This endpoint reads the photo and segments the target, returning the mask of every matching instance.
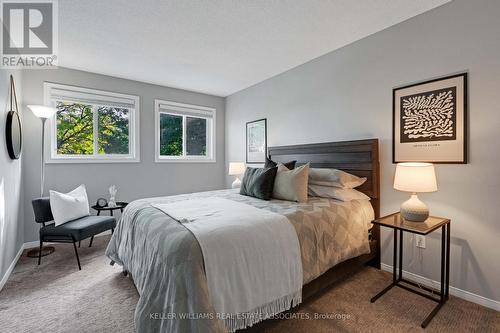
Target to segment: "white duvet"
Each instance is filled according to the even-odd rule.
[[[181,223],[192,232],[198,241],[202,250],[208,287],[212,305],[229,330],[233,331],[250,326],[273,315],[289,309],[301,302],[303,279],[300,245],[295,229],[284,215],[256,208],[246,204],[222,198],[202,198],[163,204],[152,204],[158,209]]]

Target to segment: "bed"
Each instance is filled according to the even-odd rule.
[[[365,200],[345,202],[322,198],[312,198],[306,203],[295,203],[279,200],[266,201],[237,194],[237,190],[225,190],[137,200],[128,205],[117,227],[106,252],[109,258],[121,265],[132,277],[140,296],[135,315],[136,328],[140,331],[171,332],[215,332],[234,331],[236,324],[218,316],[211,302],[202,250],[194,235],[183,225],[158,209],[159,205],[180,202],[199,202],[205,198],[219,198],[285,216],[296,232],[300,245],[303,278],[302,301],[367,264],[378,267],[380,263],[379,228],[368,223],[379,214],[379,186],[378,139],[353,141],[274,147],[269,148],[269,154],[274,161],[283,162],[294,160],[300,165],[309,162],[313,168],[337,168],[359,176],[367,177],[367,181],[358,189],[370,197],[370,201]]]

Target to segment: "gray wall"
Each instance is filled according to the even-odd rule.
[[[98,197],[109,198],[108,187],[114,183],[118,188],[117,200],[129,201],[139,198],[184,193],[222,188],[225,184],[224,167],[224,102],[223,98],[122,79],[75,70],[61,68],[56,70],[26,70],[23,75],[24,104],[43,104],[43,82],[47,81],[136,95],[140,96],[140,131],[141,163],[78,164],[46,164],[45,190],[54,189],[60,191],[68,191],[82,183],[86,184],[90,202],[95,202]],[[156,98],[213,107],[217,109],[216,163],[154,163],[154,102]],[[25,145],[24,154],[28,159],[24,170],[25,192],[25,242],[38,240],[38,227],[33,221],[33,216],[30,200],[40,194],[40,155],[41,121],[25,108]]]
[[[466,70],[469,74],[470,120],[470,163],[466,165],[437,165],[439,192],[420,195],[435,215],[450,217],[452,221],[451,285],[467,291],[500,301],[500,262],[498,258],[498,245],[500,241],[500,227],[498,215],[500,180],[498,168],[500,161],[498,150],[500,119],[500,106],[497,99],[500,92],[500,18],[500,0],[478,1],[457,0],[335,51],[228,97],[226,103],[226,162],[245,160],[245,122],[265,117],[268,119],[268,142],[269,146],[370,138],[380,138],[382,214],[399,210],[399,204],[409,196],[392,189],[392,180],[395,167],[391,162],[392,87]],[[422,251],[422,261],[416,248],[406,241],[404,269],[429,278],[439,281],[439,232],[427,237],[427,248]],[[392,258],[392,238],[388,231],[383,231],[383,262],[390,265]]]
[[[11,160],[7,151],[5,136],[5,130],[7,114],[10,108],[9,101],[9,88],[10,86],[9,75],[13,74],[16,86],[18,97],[18,102],[23,103],[20,99],[22,94],[21,87],[21,76],[19,71],[9,71],[0,69],[0,159],[0,281],[3,278],[7,270],[13,261],[23,244],[23,187],[22,176],[23,158],[16,160]],[[23,110],[20,110],[21,121],[23,119]]]

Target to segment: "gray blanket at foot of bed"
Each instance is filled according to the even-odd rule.
[[[214,311],[210,303],[203,263],[202,253],[198,243],[190,231],[176,221],[168,217],[162,212],[144,202],[136,201],[131,208],[135,213],[131,216],[125,214],[117,227],[106,251],[108,257],[124,267],[132,276],[139,293],[140,297],[135,313],[135,323],[137,332],[225,332],[223,321],[217,319]]]

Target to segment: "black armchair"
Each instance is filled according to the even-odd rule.
[[[38,260],[40,266],[43,242],[73,243],[79,269],[81,269],[76,243],[87,238],[91,237],[90,246],[92,245],[93,237],[102,232],[109,230],[113,232],[116,225],[116,221],[114,217],[110,216],[86,216],[57,226],[53,223],[46,225],[46,223],[54,221],[50,205],[50,201],[48,197],[43,197],[32,200],[32,203],[35,216],[35,221],[42,224],[40,231],[40,248]]]

